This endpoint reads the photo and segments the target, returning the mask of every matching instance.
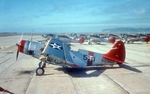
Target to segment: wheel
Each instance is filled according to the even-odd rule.
[[[39,67],[39,68],[36,69],[36,75],[40,75],[39,76],[44,74],[45,70],[44,72],[44,69]]]
[[[87,43],[90,45],[93,43],[89,42]]]
[[[113,67],[113,65],[110,66]]]
[[[118,63],[118,66],[121,67],[123,67],[121,66],[123,65]]]
[[[99,42],[96,44],[100,45],[102,43]]]
[[[130,42],[132,45],[134,41],[130,41]]]
[[[126,41],[126,44],[129,44],[129,41]]]

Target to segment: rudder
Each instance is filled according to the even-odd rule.
[[[125,61],[126,53],[124,43],[120,40],[116,42],[110,51],[102,56],[103,58],[113,61],[117,62],[117,64],[121,64]]]

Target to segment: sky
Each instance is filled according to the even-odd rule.
[[[62,32],[66,33],[71,32],[77,33],[78,32],[99,32],[105,29],[121,27],[145,28],[146,28],[150,26],[150,0],[0,0],[0,32],[32,32],[34,29],[34,32],[45,33],[55,32],[59,33]]]

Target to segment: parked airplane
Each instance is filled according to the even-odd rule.
[[[133,43],[137,41],[140,41],[148,43],[150,40],[150,36],[141,34],[122,34],[122,37],[125,42],[125,43],[130,44],[128,43]]]
[[[86,37],[82,36],[78,39],[78,43],[80,43],[80,44],[84,43],[85,39],[85,38]]]
[[[72,39],[65,35],[59,35],[55,37],[62,41],[66,43],[66,44],[70,44],[71,40]]]
[[[45,34],[41,36],[44,38],[48,38],[55,37],[55,34]]]
[[[99,44],[102,42],[106,42],[113,43],[116,41],[116,38],[113,36],[108,37],[108,39],[97,35],[90,35],[90,37],[88,43],[89,44],[94,44],[92,43]]]
[[[17,44],[18,48],[17,52],[16,59],[18,58],[19,52],[26,54],[31,55],[36,58],[38,58],[41,60],[39,64],[39,66],[36,70],[36,74],[39,75],[43,75],[44,73],[44,68],[46,65],[46,63],[54,64],[63,66],[65,68],[81,68],[89,66],[96,66],[109,65],[114,66],[112,65],[117,64],[119,65],[123,63],[124,63],[125,59],[125,55],[126,55],[124,43],[120,40],[115,43],[113,47],[112,47],[108,53],[104,54],[99,53],[85,50],[84,49],[80,49],[77,51],[70,50],[70,48],[67,44],[60,40],[55,38],[51,38],[46,44],[43,50],[43,44],[39,43],[40,42],[35,42],[27,40],[21,40],[19,44]],[[41,54],[43,55],[40,55]]]

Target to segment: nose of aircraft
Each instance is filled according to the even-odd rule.
[[[21,40],[19,44],[15,44],[18,46],[16,57],[16,61],[18,59],[19,53],[19,52],[23,53],[24,49],[24,46],[26,41],[25,40]]]

